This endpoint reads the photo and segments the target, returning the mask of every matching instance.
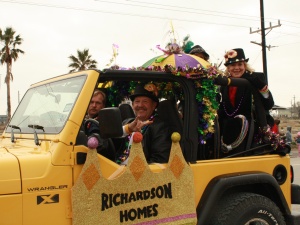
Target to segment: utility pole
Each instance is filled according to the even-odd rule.
[[[291,111],[291,118],[293,114],[293,104],[291,99],[291,108],[290,113]]]
[[[266,36],[265,32],[266,30],[270,30],[269,33],[273,28],[277,27],[281,27],[280,20],[278,20],[278,25],[272,26],[271,22],[269,28],[265,28],[264,13],[264,7],[263,0],[260,0],[260,15],[261,25],[261,29],[254,31],[253,32],[251,27],[250,30],[250,34],[257,33],[261,32],[261,38],[262,42],[260,43],[259,43],[252,41],[250,42],[261,46],[262,46],[263,67],[263,71],[265,75],[266,83],[268,84],[267,64],[266,52],[266,48],[268,48],[270,50],[271,47],[276,47],[274,46],[266,46],[266,41],[265,36]]]
[[[293,98],[294,99],[293,110],[293,114],[294,112],[293,116],[295,116],[296,112],[296,108],[295,99],[295,94]]]

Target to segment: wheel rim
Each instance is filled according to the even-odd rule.
[[[269,224],[266,220],[259,218],[254,218],[250,220],[243,225],[269,225]]]

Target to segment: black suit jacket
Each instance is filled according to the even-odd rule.
[[[172,142],[171,139],[171,131],[169,126],[163,121],[158,117],[156,117],[153,123],[149,125],[144,134],[143,135],[143,139],[142,143],[145,156],[148,163],[167,163],[169,159],[170,151]]]

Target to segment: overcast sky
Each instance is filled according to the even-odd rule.
[[[124,67],[136,67],[141,65],[149,59],[163,53],[155,47],[159,44],[164,47],[172,36],[170,32],[172,23],[174,28],[176,40],[181,41],[186,35],[190,35],[192,41],[202,46],[210,55],[210,63],[220,63],[226,50],[234,48],[243,48],[250,64],[258,73],[263,71],[261,46],[251,43],[251,41],[261,43],[261,33],[250,33],[250,28],[255,31],[260,29],[260,0],[207,0],[179,0],[114,0],[110,1],[92,0],[0,0],[0,28],[12,27],[24,39],[23,44],[18,47],[26,52],[13,65],[12,69],[14,80],[11,85],[12,108],[13,112],[18,104],[18,100],[22,98],[30,84],[55,76],[68,73],[69,55],[76,55],[77,50],[89,49],[90,53],[94,59],[98,61],[98,68],[103,69],[112,56],[112,45],[116,43],[119,47],[119,54],[117,58],[117,64]],[[300,75],[298,66],[300,62],[300,17],[299,13],[300,1],[296,0],[264,0],[265,28],[273,27],[275,28],[266,30],[266,45],[271,47],[267,54],[268,77],[269,87],[273,94],[276,105],[289,107],[293,101],[300,102]],[[7,105],[6,98],[6,86],[4,82],[6,67],[0,65],[0,114],[6,114]],[[276,28],[279,19],[281,26]]]

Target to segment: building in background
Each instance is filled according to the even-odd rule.
[[[291,114],[291,109],[284,107],[276,105],[274,105],[270,111],[270,113],[274,118],[281,117],[289,117],[293,116]]]

